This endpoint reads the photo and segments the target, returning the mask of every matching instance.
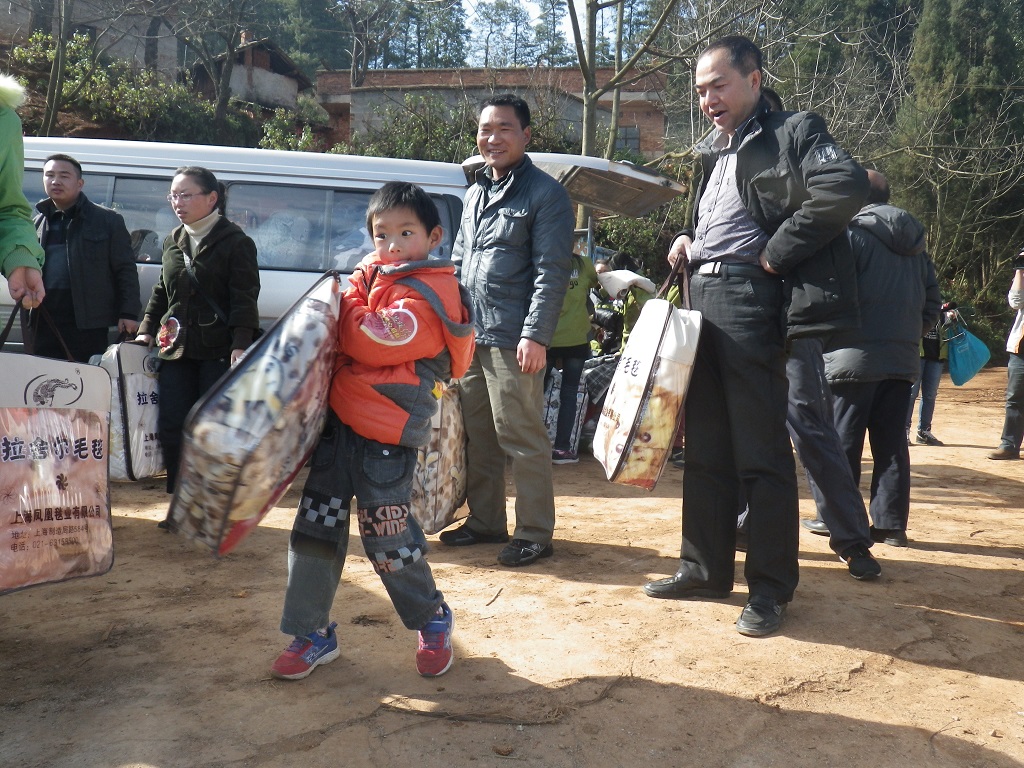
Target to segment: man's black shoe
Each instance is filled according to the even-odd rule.
[[[871,525],[870,530],[870,535],[873,541],[895,547],[908,547],[908,539],[905,531],[897,529],[878,529]]]
[[[643,590],[648,596],[658,598],[676,599],[695,598],[702,597],[719,599],[728,597],[731,590],[720,590],[710,587],[707,583],[694,580],[687,574],[678,572],[670,577],[652,581],[644,585]]]
[[[743,635],[753,637],[762,637],[773,633],[780,628],[783,615],[786,609],[786,603],[781,603],[773,598],[760,595],[753,595],[749,599],[736,623],[737,631]]]
[[[829,536],[830,532],[824,521],[817,519],[805,519],[801,521],[802,527],[811,532],[823,536]]]
[[[863,544],[856,544],[849,547],[840,554],[840,559],[847,564],[851,576],[858,580],[872,580],[878,578],[881,574],[881,567],[877,560],[871,555],[868,547]]]
[[[747,552],[748,546],[748,535],[746,531],[737,529],[736,533],[735,546],[736,551],[741,552]]]
[[[553,544],[543,545],[523,539],[513,539],[498,555],[498,562],[503,565],[513,567],[526,566],[542,558],[547,558],[553,555]]]
[[[484,543],[495,544],[509,542],[509,534],[486,534],[476,532],[469,528],[467,523],[451,531],[442,532],[438,538],[441,543],[448,546],[467,546]]]

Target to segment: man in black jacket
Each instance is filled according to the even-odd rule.
[[[760,49],[745,37],[730,36],[713,43],[698,59],[694,79],[702,110],[718,130],[696,149],[703,157],[691,232],[676,238],[669,257],[688,259],[693,305],[705,318],[686,403],[686,467],[683,491],[683,542],[679,569],[673,576],[646,584],[647,595],[664,598],[727,597],[733,586],[738,485],[749,503],[746,578],[750,597],[735,626],[742,635],[761,636],[775,632],[798,583],[798,507],[795,465],[787,431],[786,337],[814,336],[857,324],[856,276],[844,228],[866,198],[866,173],[830,136],[822,119],[811,113],[772,112],[761,96],[762,60]]]
[[[46,253],[42,276],[47,296],[43,302],[75,360],[83,362],[107,349],[109,327],[117,325],[120,332],[135,336],[141,305],[139,281],[130,237],[123,219],[118,213],[92,203],[81,191],[84,185],[80,162],[67,155],[52,155],[45,161],[42,184],[48,197],[37,204],[34,220],[38,237]],[[66,359],[64,348],[40,313],[22,312],[22,323],[27,351],[38,356]]]

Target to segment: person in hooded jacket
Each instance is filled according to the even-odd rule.
[[[912,386],[920,374],[919,340],[937,320],[942,303],[933,264],[926,250],[924,227],[909,212],[889,204],[889,186],[883,174],[868,170],[870,188],[868,203],[850,222],[850,240],[857,267],[862,326],[833,336],[825,356],[826,375],[833,394],[835,422],[854,477],[859,484],[865,432],[870,440],[873,463],[869,511],[872,520],[871,539],[893,546],[907,546],[906,530],[910,511],[910,461],[904,425]]]

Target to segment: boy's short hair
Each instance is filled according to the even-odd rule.
[[[411,209],[428,233],[441,225],[440,215],[434,202],[422,188],[412,183],[392,181],[387,183],[378,189],[370,198],[366,213],[366,229],[372,236],[372,227],[373,217],[380,213],[397,208]]]

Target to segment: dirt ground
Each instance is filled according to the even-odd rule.
[[[277,630],[286,570],[286,543],[297,495],[295,487],[253,535],[224,560],[156,527],[167,502],[159,482],[113,484],[116,563],[108,575],[38,587],[0,598],[0,767],[15,767],[360,766],[700,766],[705,767],[1024,766],[1024,463],[987,460],[1001,430],[1005,370],[997,367],[958,389],[944,379],[933,428],[946,447],[912,446],[913,498],[908,550],[875,545],[884,576],[873,584],[854,581],[821,537],[801,531],[801,585],[779,635],[761,639],[742,638],[733,627],[746,596],[739,554],[737,591],[721,602],[649,600],[639,589],[646,580],[673,573],[679,550],[681,470],[669,468],[653,494],[610,484],[594,458],[554,469],[559,518],[553,558],[519,571],[496,565],[497,546],[431,549],[430,562],[456,617],[456,664],[442,679],[420,679],[413,666],[415,635],[402,627],[356,541],[334,608],[343,655],[298,683],[273,680],[267,668],[288,640]],[[801,478],[801,512],[812,516],[814,507]]]

